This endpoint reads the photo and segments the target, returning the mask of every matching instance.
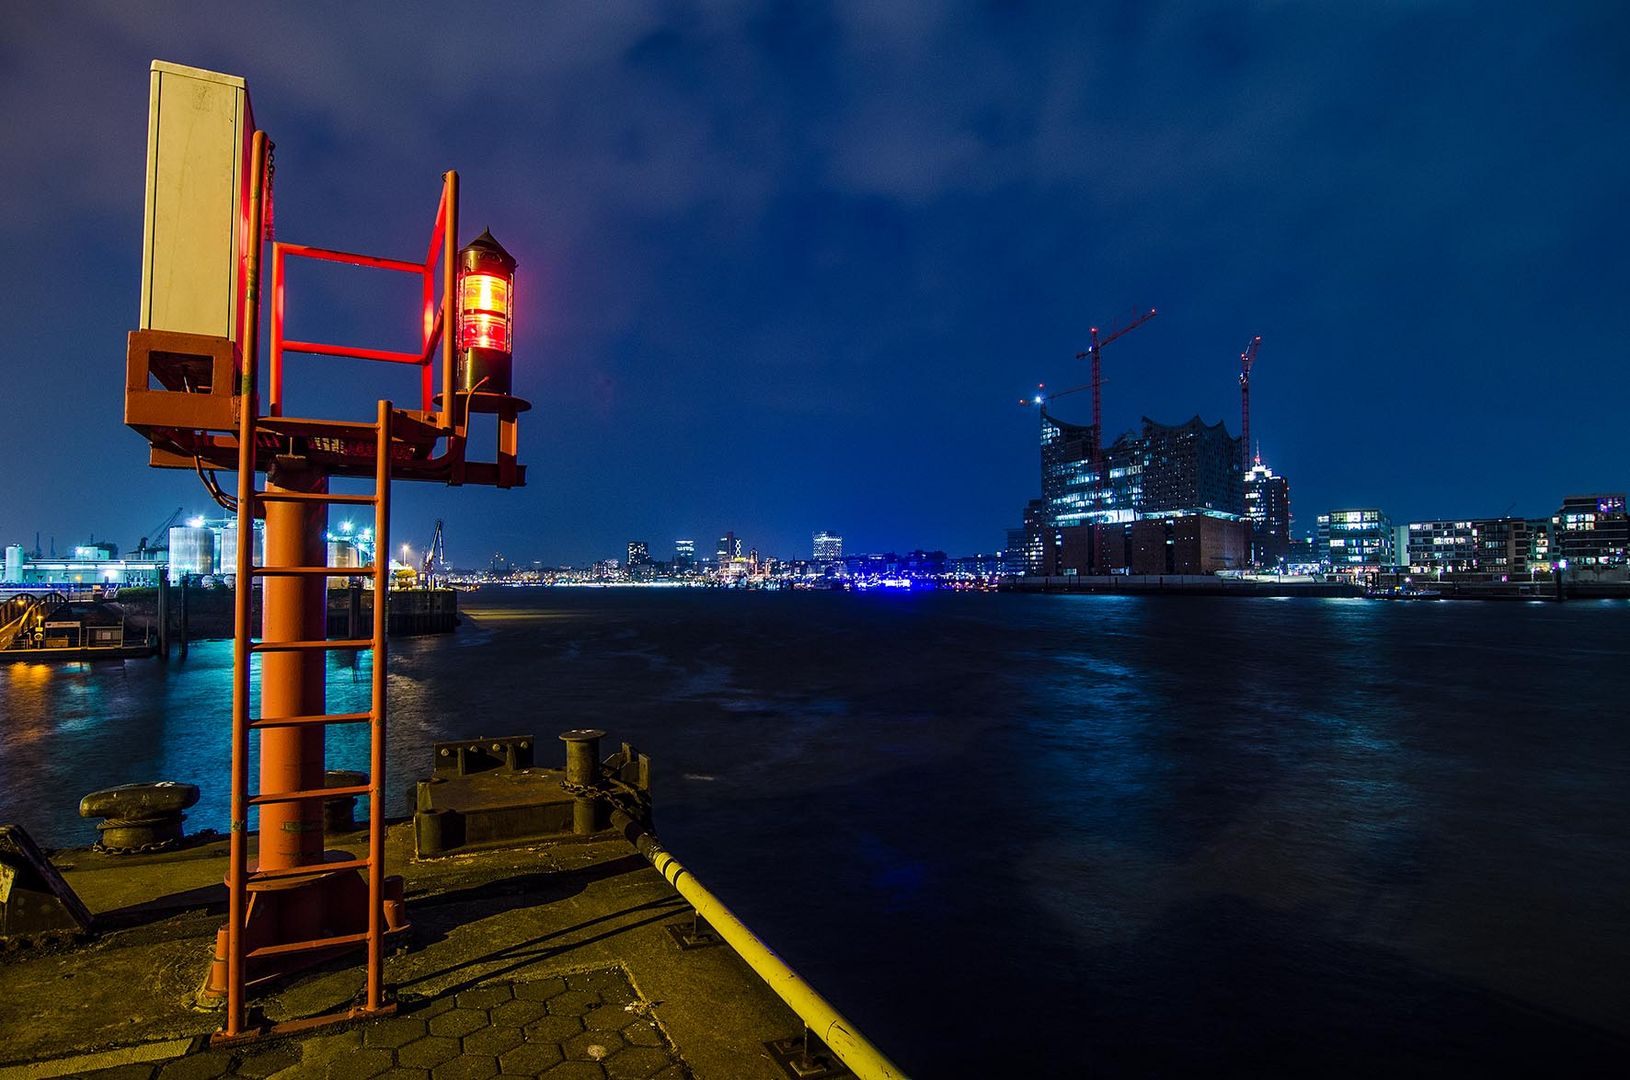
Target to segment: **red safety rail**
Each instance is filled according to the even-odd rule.
[[[458,181],[456,172],[444,173],[444,184],[424,262],[420,263],[302,245],[273,242],[271,258],[272,321],[269,354],[268,416],[283,416],[283,354],[289,352],[419,365],[421,371],[421,411],[428,417],[434,410],[435,391],[432,365],[441,344],[443,405],[436,423],[443,428],[450,428],[453,372],[452,334],[443,332],[453,319],[457,216]],[[294,340],[285,337],[284,260],[291,256],[419,275],[421,282],[422,314],[421,350],[416,353]],[[443,282],[441,304],[435,299],[438,262]]]

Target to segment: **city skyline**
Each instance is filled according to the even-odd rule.
[[[211,509],[193,478],[154,470],[118,414],[124,334],[137,324],[147,63],[155,57],[243,74],[277,150],[277,237],[387,253],[417,246],[442,168],[465,176],[467,239],[488,225],[517,259],[516,391],[538,403],[520,435],[531,483],[516,495],[407,486],[396,501],[396,531],[414,539],[443,517],[450,539],[562,564],[606,557],[635,536],[708,536],[734,522],[764,551],[801,552],[813,527],[836,525],[854,550],[993,550],[1034,488],[1034,413],[1012,407],[1015,394],[1085,382],[1088,330],[1150,305],[1161,317],[1104,351],[1106,443],[1145,416],[1170,425],[1196,415],[1239,436],[1237,354],[1254,335],[1264,339],[1252,377],[1252,442],[1294,486],[1298,535],[1327,507],[1382,505],[1395,521],[1554,512],[1562,494],[1626,488],[1612,423],[1579,422],[1583,402],[1623,398],[1630,376],[1617,362],[1626,224],[1616,210],[1630,164],[1614,135],[1630,117],[1625,71],[1610,46],[1627,32],[1620,9],[1538,14],[1515,6],[1348,11],[1236,7],[1021,13],[965,4],[937,8],[520,12],[505,36],[472,19],[432,23],[433,8],[331,21],[321,7],[190,13],[185,20],[131,5],[19,10],[5,46],[0,151],[13,169],[0,203],[0,237],[14,253],[57,252],[52,274],[24,256],[0,271],[13,354],[5,400],[13,456],[0,475],[0,542],[31,545],[35,529],[68,546],[94,533],[129,547],[168,508]],[[335,270],[290,283],[291,319],[317,340],[366,341],[393,327],[399,298],[371,279]],[[344,365],[336,401],[355,412],[382,391],[376,368]],[[1080,395],[1059,407],[1061,419],[1088,421]],[[72,454],[59,441],[65,415],[75,422]],[[79,75],[53,75],[69,55]]]

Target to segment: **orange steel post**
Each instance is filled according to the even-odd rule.
[[[375,485],[375,561],[374,570],[372,702],[369,813],[369,869],[368,953],[365,1009],[375,1012],[383,1007],[384,808],[386,680],[387,672],[387,598],[389,582],[391,451],[392,405],[387,399],[378,403],[377,457]]]
[[[252,616],[254,491],[255,487],[255,419],[258,412],[256,358],[259,322],[259,276],[263,240],[260,225],[268,141],[264,132],[255,131],[252,143],[253,176],[250,215],[255,230],[247,252],[246,291],[242,325],[242,361],[237,484],[239,539],[236,562],[234,662],[228,886],[227,1013],[225,1029],[229,1036],[241,1034],[244,1022],[244,976],[239,938],[246,919],[248,803],[248,736],[250,716],[250,624]]]
[[[265,651],[261,657],[261,716],[267,718],[320,715],[325,712],[326,654],[318,649]],[[261,804],[258,869],[283,869],[321,863],[323,852],[322,807],[320,801],[306,799]],[[324,788],[324,730],[320,727],[266,727],[260,738],[260,792],[267,795]],[[271,575],[262,582],[264,639],[267,643],[326,639],[326,580],[318,576]],[[315,500],[275,501],[266,505],[265,566],[324,566],[327,505]],[[328,480],[321,470],[276,464],[268,474],[267,493],[326,493]],[[323,916],[314,903],[284,905],[285,917],[297,918],[300,928],[283,924],[294,939],[315,938]]]

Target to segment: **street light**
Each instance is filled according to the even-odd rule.
[[[457,392],[510,395],[512,384],[513,277],[517,263],[487,230],[458,252],[459,266],[458,281]]]

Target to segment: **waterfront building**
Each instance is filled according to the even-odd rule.
[[[1307,567],[1317,564],[1320,560],[1318,542],[1316,533],[1309,533],[1299,537],[1292,537],[1287,554],[1287,565]]]
[[[1375,508],[1333,510],[1317,517],[1318,552],[1321,562],[1336,570],[1371,570],[1397,564],[1394,532],[1386,514]]]
[[[731,531],[720,537],[717,543],[716,554],[717,564],[721,569],[728,566],[732,561],[741,557],[742,553],[741,540]]]
[[[630,570],[650,563],[649,545],[646,541],[638,540],[632,540],[627,543],[627,566]]]
[[[813,561],[820,563],[841,562],[843,557],[843,537],[838,534],[823,530],[812,533]]]
[[[1005,551],[990,554],[978,553],[949,560],[946,564],[946,572],[960,577],[986,579],[995,577],[1006,573]]]
[[[1020,576],[1026,573],[1026,547],[1027,541],[1025,528],[1021,527],[1006,529],[1006,543],[1001,555],[1001,574],[1008,576]]]
[[[1043,575],[1064,577],[1129,573],[1139,575],[1184,574],[1202,575],[1245,568],[1249,551],[1248,527],[1243,520],[1207,514],[1155,515],[1124,523],[1070,525],[1048,532],[1041,562]]]
[[[1288,481],[1263,465],[1259,454],[1243,479],[1244,516],[1249,528],[1250,564],[1260,567],[1270,567],[1284,564],[1289,554],[1291,513]]]
[[[1465,572],[1477,568],[1479,548],[1477,534],[1472,520],[1456,521],[1430,521],[1409,523],[1405,531],[1407,539],[1402,563],[1417,573]]]
[[[1552,549],[1553,523],[1550,518],[1528,518],[1526,522],[1528,538],[1527,559],[1530,569],[1536,570],[1552,568]]]
[[[695,541],[691,539],[680,539],[675,541],[675,553],[673,561],[673,567],[676,572],[685,572],[695,567]]]
[[[1492,519],[1477,519],[1472,522],[1476,545],[1475,565],[1479,571],[1503,576],[1528,573],[1533,566],[1530,556],[1532,541],[1527,520],[1522,518],[1503,517]]]
[[[1041,430],[1042,491],[1049,522],[1054,528],[1085,523],[1129,522],[1144,514],[1202,512],[1239,516],[1244,512],[1239,439],[1229,436],[1223,423],[1204,425],[1197,416],[1181,425],[1165,425],[1144,417],[1140,432],[1124,434],[1104,450],[1098,463],[1091,459],[1096,437],[1091,425],[1070,424],[1050,415],[1043,408]]]
[[[1033,499],[1026,504],[1023,517],[1025,537],[1024,554],[1025,573],[1032,575],[1044,575],[1048,573],[1049,552],[1055,543],[1056,530],[1049,524],[1047,513],[1047,501],[1043,499]]]
[[[1242,448],[1239,439],[1229,436],[1222,422],[1207,426],[1196,416],[1181,425],[1163,425],[1144,417],[1138,453],[1143,495],[1135,508],[1140,515],[1160,513],[1210,513],[1239,518],[1245,511],[1240,467]]]
[[[1042,499],[1032,501],[1025,510],[1025,561],[1027,573],[1054,576],[1072,572],[1138,572],[1133,564],[1170,566],[1172,558],[1155,559],[1152,548],[1136,560],[1137,544],[1126,530],[1105,529],[1154,517],[1166,522],[1192,514],[1227,521],[1238,520],[1246,510],[1240,464],[1241,445],[1221,423],[1206,425],[1197,416],[1180,425],[1165,425],[1144,417],[1139,432],[1124,434],[1092,461],[1097,434],[1091,425],[1068,424],[1043,409],[1041,416]],[[1283,504],[1284,532],[1289,535],[1288,485],[1275,485],[1274,502]],[[1222,559],[1229,567],[1244,566],[1244,557]],[[1091,532],[1066,532],[1080,526],[1091,526]],[[1220,533],[1205,532],[1216,543]]]
[[[1621,492],[1566,496],[1553,520],[1551,543],[1553,558],[1559,562],[1565,560],[1569,566],[1624,566],[1630,553],[1630,521],[1626,512],[1626,494]]]

